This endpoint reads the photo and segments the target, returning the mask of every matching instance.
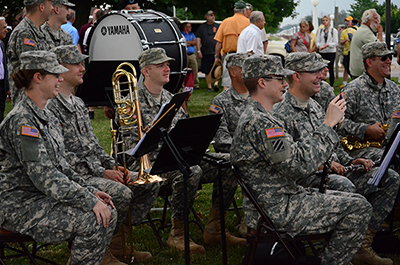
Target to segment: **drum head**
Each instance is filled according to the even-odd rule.
[[[186,54],[185,41],[179,30],[171,18],[161,13],[150,10],[143,10],[139,12],[112,12],[100,18],[93,27],[89,35],[87,51],[89,57],[86,67],[86,72],[84,78],[84,82],[78,89],[76,94],[83,99],[88,106],[109,106],[113,105],[113,96],[111,78],[119,64],[124,62],[128,62],[135,66],[138,79],[140,72],[138,58],[142,51],[154,47],[160,47],[165,49],[168,56],[174,58],[176,62],[171,62],[170,68],[171,68],[170,82],[163,87],[174,93],[178,91],[182,85],[186,71]]]

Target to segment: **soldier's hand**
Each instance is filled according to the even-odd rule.
[[[361,164],[364,165],[366,171],[370,171],[372,168],[374,164],[375,163],[371,160],[370,159],[359,158],[357,159],[354,160],[350,162],[352,163],[350,164],[359,165]]]
[[[98,225],[102,225],[100,224],[103,223],[103,227],[105,227],[105,228],[109,226],[110,216],[111,218],[111,213],[109,209],[106,204],[99,200],[96,204],[93,209],[94,214],[95,213]]]
[[[100,201],[101,201],[107,205],[109,205],[114,209],[115,207],[111,199],[112,199],[112,197],[106,193],[104,192],[99,191],[94,194]]]
[[[106,170],[105,169],[103,178],[108,179],[113,181],[118,182],[122,184],[126,184],[124,182],[124,176],[123,172],[115,170]],[[121,166],[122,170],[124,169]]]
[[[331,170],[333,170],[335,172],[339,175],[344,175],[346,172],[345,167],[340,164],[334,161],[333,160],[331,166]]]
[[[367,129],[364,136],[372,138],[374,140],[380,140],[384,138],[386,134],[384,130],[381,128],[381,124],[378,122],[374,124],[367,127]]]
[[[115,117],[114,110],[112,108],[105,106],[104,109],[105,116],[110,119],[114,119]]]
[[[326,112],[326,115],[324,123],[333,128],[337,123],[343,119],[346,108],[346,103],[345,99],[340,99],[339,101],[339,95],[338,95],[331,101]]]

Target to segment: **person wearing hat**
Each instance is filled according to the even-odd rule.
[[[140,103],[141,115],[144,126],[148,125],[156,116],[163,104],[168,102],[172,99],[173,95],[163,87],[169,80],[170,70],[169,65],[171,61],[175,61],[175,59],[167,56],[166,51],[162,48],[151,48],[141,53],[139,57],[139,64],[143,78],[140,78],[138,84],[138,99]],[[167,180],[162,184],[172,189],[171,201],[172,221],[172,227],[167,242],[168,246],[184,252],[185,248],[184,243],[184,220],[183,181],[183,175],[178,169],[159,176]],[[193,206],[194,201],[201,177],[201,170],[199,166],[193,166],[190,169],[194,175],[187,181],[187,204],[189,208]],[[127,148],[131,148],[138,143],[138,129],[134,127],[129,135],[125,137]],[[191,241],[189,246],[191,255],[205,252],[204,247]],[[132,157],[127,161],[130,171],[138,171],[139,167],[139,160]],[[173,127],[178,120],[186,117],[185,113],[181,107],[172,122]],[[154,163],[160,150],[161,146],[156,150],[148,154],[152,163]]]
[[[324,67],[322,71],[322,75],[320,85],[320,91],[313,96],[311,97],[326,111],[329,105],[329,104],[335,96],[334,89],[326,82],[328,71],[329,71],[327,67]],[[317,60],[326,64],[330,63],[329,62],[328,60],[324,60],[320,54],[316,53],[315,54]]]
[[[69,70],[59,64],[55,54],[47,51],[32,51],[22,53],[20,57],[21,64],[18,72],[13,75],[16,87],[20,89],[25,88],[20,101],[6,117],[0,127],[0,156],[3,165],[0,170],[2,181],[0,188],[0,205],[3,217],[0,223],[7,230],[31,236],[36,241],[46,243],[59,243],[65,241],[72,241],[70,265],[87,264],[100,264],[115,229],[117,220],[117,212],[109,195],[91,186],[86,184],[85,180],[71,169],[65,158],[65,148],[63,144],[63,139],[58,121],[45,107],[48,100],[55,97],[58,93],[59,87],[64,78],[59,75]]]
[[[231,152],[231,161],[262,207],[279,231],[286,231],[290,236],[305,235],[332,232],[331,236],[320,256],[324,265],[349,264],[354,254],[360,246],[367,228],[367,223],[371,215],[371,206],[362,195],[333,191],[321,193],[314,189],[306,189],[296,183],[316,171],[330,156],[333,146],[339,139],[333,128],[343,118],[346,107],[344,100],[333,100],[328,109],[326,117],[321,125],[313,129],[313,133],[309,140],[296,142],[283,125],[272,112],[274,104],[283,100],[283,94],[287,85],[284,76],[296,75],[293,71],[283,68],[280,57],[268,55],[248,57],[244,62],[242,72],[243,80],[250,94],[247,105],[239,120],[232,143]],[[258,222],[258,214],[245,205],[244,209],[247,226],[255,230]]]
[[[375,9],[369,9],[363,12],[361,22],[361,26],[354,32],[350,47],[350,52],[352,56],[350,58],[350,74],[353,80],[362,75],[365,70],[364,66],[361,59],[362,57],[362,53],[361,49],[363,45],[367,43],[374,42],[383,41],[383,29],[380,23],[380,16]]]
[[[140,8],[140,6],[137,0],[121,0],[118,6],[118,10],[139,10]]]
[[[51,48],[53,48],[61,45],[65,45],[74,44],[71,36],[68,32],[61,28],[61,25],[65,24],[68,22],[67,18],[69,14],[69,7],[75,6],[75,4],[71,3],[67,0],[53,0],[53,4],[54,8],[52,12],[48,21],[44,23],[41,27],[42,30],[45,34]]]
[[[343,79],[343,83],[340,88],[347,84],[348,76],[349,76],[350,58],[350,47],[351,41],[355,32],[358,28],[357,23],[353,23],[353,16],[349,16],[344,20],[347,26],[347,28],[346,29],[342,31],[340,38],[340,45],[344,45],[343,52],[343,64],[344,68]]]
[[[236,53],[237,49],[237,44],[239,36],[243,29],[250,25],[249,19],[245,16],[246,8],[246,2],[240,0],[234,4],[234,15],[223,20],[214,38],[217,42],[215,48],[215,61],[221,61],[221,55],[223,59],[227,54],[232,53]],[[223,64],[223,68],[222,85],[224,90],[228,88],[231,84],[228,71],[225,62]]]
[[[214,38],[217,31],[219,27],[219,23],[215,23],[215,14],[211,9],[205,14],[206,22],[200,25],[196,32],[197,42],[197,55],[201,61],[201,71],[206,75],[208,75],[213,66],[214,61],[215,47],[217,41]],[[208,77],[206,80],[208,91],[212,91],[212,83]],[[213,82],[213,88],[216,93],[219,89],[218,84],[218,80]]]
[[[385,131],[383,126],[389,124],[393,113],[399,110],[400,92],[395,82],[387,78],[390,74],[391,62],[394,52],[387,49],[386,43],[382,42],[373,42],[362,45],[362,55],[365,72],[358,78],[343,87],[342,92],[348,97],[346,98],[348,109],[346,112],[346,119],[340,127],[338,132],[343,136],[348,136],[353,135],[361,139],[371,139],[371,141],[381,141],[385,139]],[[354,157],[364,157],[372,159],[374,161],[381,158],[383,152],[382,148],[368,147],[359,150],[351,151],[350,154]]]
[[[81,54],[75,45],[63,45],[50,50],[57,55],[59,63],[66,67],[69,71],[61,75],[64,80],[60,85],[59,94],[53,99],[49,101],[47,107],[58,119],[60,123],[66,149],[69,153],[68,161],[76,172],[81,175],[90,176],[87,181],[96,185],[101,185],[101,190],[110,194],[118,211],[118,220],[119,224],[123,222],[130,205],[131,205],[131,211],[132,223],[136,225],[141,223],[144,218],[154,204],[158,194],[159,183],[125,186],[137,178],[130,179],[131,172],[127,172],[128,182],[125,182],[123,172],[116,170],[115,159],[106,153],[99,143],[99,141],[93,131],[90,121],[88,111],[84,103],[80,98],[73,95],[75,87],[83,83],[83,74],[85,70],[83,65],[84,61],[88,56]],[[122,230],[112,238],[109,249],[111,253],[107,252],[109,260],[113,260],[112,254],[119,259],[123,258]],[[135,260],[150,260],[152,255],[148,252],[141,252],[133,251]],[[128,190],[132,188],[133,194]],[[123,170],[122,165],[118,169]]]
[[[40,27],[44,23],[48,20],[53,9],[52,2],[51,0],[23,0],[27,13],[24,19],[13,30],[8,43],[7,52],[7,56],[9,59],[9,74],[11,98],[12,104],[14,105],[19,102],[20,98],[24,90],[16,89],[12,77],[19,69],[20,63],[20,54],[25,51],[44,50],[50,50],[51,48],[45,34]]]
[[[333,149],[331,153],[333,158],[331,169],[334,173],[329,175],[328,189],[352,192],[356,192],[364,196],[371,204],[373,209],[372,215],[364,241],[361,247],[356,254],[353,261],[360,261],[366,264],[393,264],[390,259],[380,258],[372,249],[371,244],[377,231],[391,211],[396,198],[400,183],[400,176],[393,170],[389,169],[386,176],[385,180],[380,188],[368,184],[368,180],[375,175],[379,168],[371,168],[374,164],[372,160],[361,158],[356,159],[348,155],[340,145],[332,142]],[[284,100],[278,104],[274,106],[274,114],[282,121],[287,133],[293,136],[293,141],[307,141],[313,136],[313,128],[319,127],[322,123],[325,116],[325,112],[311,97],[319,90],[318,83],[322,76],[321,71],[327,64],[319,62],[314,54],[301,54],[290,54],[285,57],[286,67],[296,73],[289,78],[289,90],[284,96]],[[320,183],[320,179],[313,174],[299,183],[305,187],[317,187]],[[366,171],[362,172],[347,172],[346,176],[343,176],[346,172],[344,167],[350,165],[364,165]]]
[[[284,101],[274,105],[274,113],[283,123],[287,133],[292,135],[294,141],[307,141],[308,133],[313,133],[312,128],[317,128],[323,120],[325,111],[312,97],[321,92],[321,84],[324,70],[327,68],[327,64],[317,57],[316,53],[301,52],[288,54],[285,58],[285,67],[295,72],[293,75],[288,77],[289,83],[289,89],[284,95]],[[340,165],[341,162],[347,166],[353,159],[342,149],[337,150],[333,150],[337,153],[331,168],[336,174],[329,174],[328,189],[351,192],[355,192],[355,187],[351,181],[341,175],[345,174],[344,167]],[[314,172],[309,176],[298,183],[305,187],[318,187],[320,183],[320,178]],[[328,101],[331,102],[335,96]]]

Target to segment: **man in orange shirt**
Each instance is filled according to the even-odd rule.
[[[220,61],[222,57],[230,53],[236,53],[237,47],[237,43],[239,35],[243,29],[250,25],[249,19],[245,16],[246,8],[246,3],[241,0],[236,2],[234,6],[234,16],[226,18],[227,19],[223,20],[214,38],[217,41],[215,49],[215,61]],[[222,85],[225,89],[231,86],[231,82],[228,71],[224,61],[223,66]]]

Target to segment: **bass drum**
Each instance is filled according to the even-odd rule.
[[[113,74],[120,63],[124,62],[128,62],[135,66],[137,74],[137,78],[139,81],[140,70],[138,58],[142,51],[155,47],[160,47],[165,49],[168,56],[176,60],[170,64],[171,71],[170,76],[170,82],[163,87],[173,93],[177,92],[181,88],[186,72],[187,59],[186,56],[186,42],[173,19],[162,13],[151,10],[143,10],[127,11],[113,11],[99,19],[94,25],[89,35],[87,47],[84,52],[89,55],[84,78],[84,82],[78,89],[76,95],[82,98],[87,106],[111,106],[113,103],[113,94],[111,80]]]

